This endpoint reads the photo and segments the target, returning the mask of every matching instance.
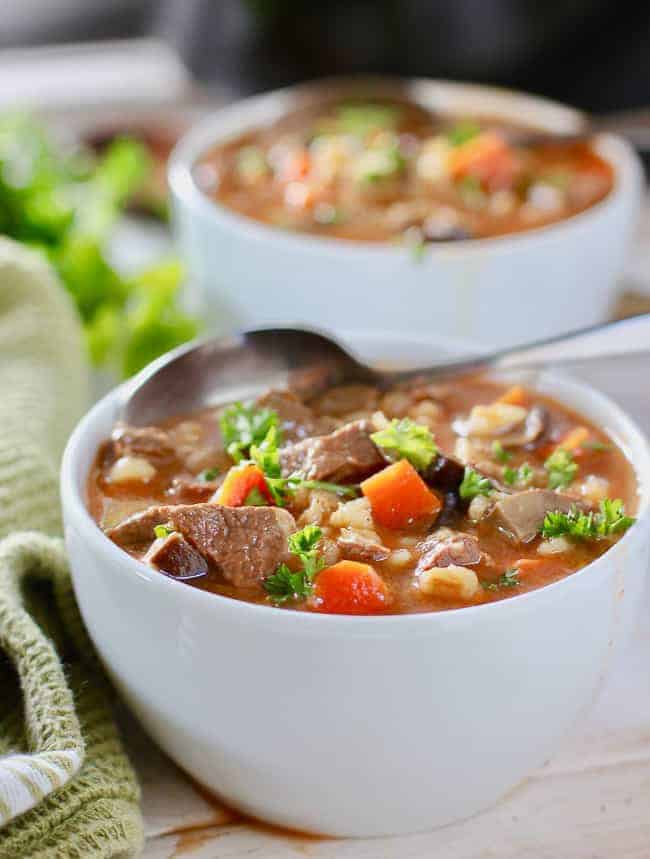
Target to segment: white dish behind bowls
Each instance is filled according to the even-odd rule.
[[[198,158],[213,146],[257,126],[273,121],[299,104],[351,88],[351,84],[327,82],[294,87],[241,101],[202,121],[181,140],[171,158],[169,174],[177,236],[191,273],[207,298],[211,326],[217,332],[259,324],[290,320],[324,326],[439,333],[503,346],[598,322],[608,314],[639,209],[642,173],[637,156],[622,139],[608,135],[598,136],[596,149],[615,169],[615,187],[603,201],[568,220],[515,235],[430,245],[418,262],[406,248],[381,243],[359,243],[292,233],[248,219],[209,199],[196,185],[191,171]],[[585,121],[580,112],[540,98],[494,88],[430,80],[413,80],[395,84],[373,84],[381,94],[393,88],[429,108],[453,114],[497,117],[557,132],[575,132]]]
[[[66,449],[61,476],[66,539],[77,597],[86,625],[118,690],[162,748],[195,779],[243,811],[280,825],[333,836],[374,836],[426,830],[475,813],[493,803],[548,758],[598,690],[614,647],[632,627],[648,568],[650,456],[643,434],[615,405],[582,383],[542,374],[537,385],[604,426],[622,443],[636,467],[640,485],[639,521],[614,547],[587,568],[543,589],[492,604],[439,613],[378,617],[351,617],[294,612],[228,599],[170,580],[128,556],[103,535],[84,508],[84,486],[98,443],[107,437],[117,416],[119,392],[110,393],[79,424]],[[365,334],[349,341],[365,358],[423,363],[454,349],[421,339]]]

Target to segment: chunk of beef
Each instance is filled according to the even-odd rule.
[[[474,535],[451,531],[447,529],[441,529],[429,537],[419,545],[420,557],[416,570],[416,574],[437,567],[460,566],[468,566],[479,563],[483,557],[478,540]]]
[[[256,586],[281,563],[289,559],[288,536],[296,530],[295,521],[289,512],[281,508],[261,507],[225,507],[214,504],[157,506],[134,516],[107,532],[108,536],[117,543],[124,546],[141,544],[152,538],[155,525],[169,523],[172,529],[181,533],[189,543],[218,569],[226,580],[239,587]]]
[[[183,579],[197,578],[207,574],[208,570],[208,565],[204,557],[185,540],[179,533],[173,532],[166,537],[157,539],[153,543],[144,558],[145,562],[174,578]]]
[[[390,549],[382,545],[376,537],[376,535],[365,535],[355,530],[346,528],[342,530],[336,541],[337,545],[342,551],[346,558],[367,563],[379,562],[384,560],[390,556]]]
[[[333,431],[336,425],[334,420],[328,417],[319,417],[292,392],[285,390],[271,390],[257,400],[257,405],[275,411],[278,415],[283,435],[283,439],[290,442],[301,440],[313,436],[323,435]]]
[[[370,438],[373,428],[369,421],[362,420],[347,424],[329,435],[307,439],[287,446],[281,452],[282,473],[286,476],[298,471],[305,479],[338,481],[361,477],[381,467],[385,462],[379,451]]]
[[[154,536],[154,528],[158,525],[168,523],[170,511],[175,508],[171,505],[154,505],[142,511],[132,514],[119,523],[107,529],[105,533],[112,541],[124,547],[131,548],[150,543]]]
[[[569,512],[574,505],[582,509],[583,505],[574,497],[546,489],[530,489],[501,497],[495,504],[490,516],[502,528],[508,532],[516,539],[521,542],[529,542],[537,536],[547,513],[555,511]]]
[[[203,481],[198,479],[182,478],[175,478],[168,493],[170,499],[175,503],[192,504],[206,502],[210,500],[218,489],[223,481],[221,474],[218,480]]]
[[[142,457],[154,463],[170,462],[176,457],[177,452],[168,433],[158,427],[134,427],[127,425],[116,427],[111,436],[115,457],[130,456]]]

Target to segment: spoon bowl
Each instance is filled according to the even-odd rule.
[[[644,353],[650,355],[650,313],[638,317],[598,325],[524,345],[413,369],[391,370],[372,367],[358,360],[326,333],[313,329],[286,327],[260,328],[182,346],[149,365],[126,387],[121,419],[133,425],[146,425],[166,418],[237,399],[247,399],[265,388],[288,387],[304,398],[314,397],[329,386],[354,382],[374,385],[382,389],[415,381],[488,370],[533,369],[548,365],[610,359],[616,356]]]

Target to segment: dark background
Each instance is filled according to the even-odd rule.
[[[337,73],[377,73],[437,76],[512,86],[551,96],[596,112],[650,105],[650,0],[472,0],[331,0],[319,3],[306,0],[112,0],[89,3],[75,12],[73,0],[53,0],[42,7],[49,10],[49,22],[39,30],[31,14],[18,35],[2,27],[0,46],[61,41],[144,35],[161,35],[174,45],[196,76],[207,83],[216,82],[233,95],[255,92],[300,80]]]

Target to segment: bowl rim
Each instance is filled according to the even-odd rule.
[[[288,249],[335,254],[352,257],[365,254],[382,255],[392,258],[404,255],[406,247],[385,242],[358,241],[284,230],[243,215],[212,199],[202,191],[193,174],[198,159],[217,143],[264,123],[253,118],[261,113],[267,119],[280,117],[291,109],[291,101],[313,100],[367,87],[369,92],[396,93],[431,107],[436,99],[491,98],[530,110],[540,116],[551,115],[556,119],[541,126],[572,131],[580,130],[588,120],[587,114],[555,100],[507,88],[431,78],[363,76],[319,79],[251,96],[222,107],[202,118],[180,137],[170,155],[167,171],[168,183],[173,200],[221,226],[239,232],[252,241],[276,243]],[[594,148],[614,170],[613,186],[603,199],[582,211],[552,223],[504,235],[429,244],[420,264],[441,257],[508,250],[510,245],[522,246],[556,236],[568,230],[578,230],[640,188],[641,166],[635,151],[622,137],[610,134],[596,134],[594,138]],[[502,106],[501,114],[496,110],[487,111],[484,115],[508,115]]]
[[[443,625],[459,623],[471,624],[481,618],[497,618],[500,613],[516,610],[534,610],[537,604],[552,601],[565,590],[580,587],[594,570],[604,570],[616,556],[625,556],[627,548],[642,530],[650,533],[650,443],[645,433],[623,408],[589,384],[563,373],[545,370],[539,374],[542,380],[557,381],[562,388],[557,400],[565,403],[574,392],[587,395],[595,407],[607,412],[622,429],[631,444],[642,449],[644,462],[634,462],[617,432],[614,437],[630,461],[637,479],[638,506],[636,523],[614,544],[595,560],[570,575],[537,589],[494,602],[430,612],[376,615],[344,615],[292,610],[271,605],[252,603],[193,587],[163,575],[131,556],[108,538],[92,517],[85,501],[85,488],[89,469],[84,470],[80,481],[77,477],[79,458],[87,453],[86,435],[105,412],[113,412],[121,397],[128,395],[129,387],[138,377],[121,384],[102,397],[77,424],[67,443],[61,466],[60,488],[66,532],[69,520],[75,524],[95,555],[102,555],[132,575],[146,580],[150,587],[181,599],[201,610],[225,611],[237,616],[237,620],[273,625],[283,623],[286,629],[306,629],[314,633],[321,631],[339,631],[345,634],[381,635],[410,627],[413,633],[426,633],[429,624]],[[345,344],[352,337],[365,337],[366,342],[391,340],[399,344],[414,343],[419,346],[458,348],[459,341],[449,338],[412,337],[392,331],[345,331],[340,338]],[[174,356],[174,351],[156,363],[160,367]]]

